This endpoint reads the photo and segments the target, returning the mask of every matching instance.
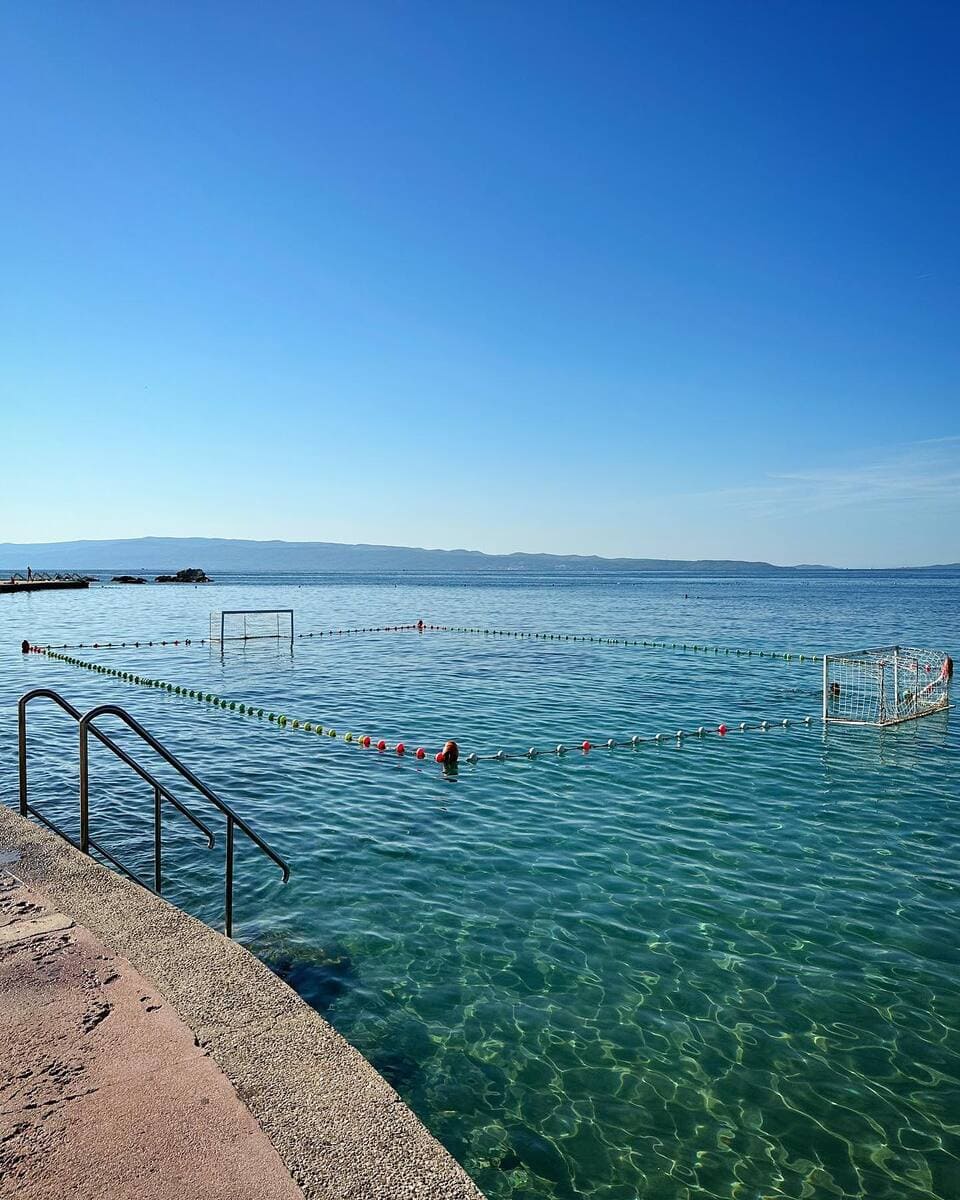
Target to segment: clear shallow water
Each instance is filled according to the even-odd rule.
[[[241,850],[237,897],[238,931],[375,1063],[492,1197],[954,1197],[960,1194],[960,800],[958,739],[952,713],[886,732],[808,728],[470,767],[447,779],[435,764],[385,757],[15,652],[22,636],[37,641],[204,636],[211,607],[295,607],[300,630],[417,620],[592,633],[807,652],[897,640],[960,647],[960,580],[957,576],[853,575],[792,578],[555,580],[320,580],[308,585],[117,589],[11,598],[0,609],[0,784],[4,800],[15,802],[15,697],[30,686],[56,686],[81,706],[114,698],[182,754],[291,861],[295,877],[283,888],[268,864]],[[300,717],[434,749],[449,735],[481,752],[817,713],[818,666],[592,645],[506,641],[458,635],[386,634],[251,648],[219,655],[199,646],[100,652],[99,660]],[[97,755],[94,825],[106,842],[147,870],[148,798]],[[39,707],[31,720],[35,801],[75,825],[74,731]],[[216,923],[222,863],[170,817],[171,899]]]

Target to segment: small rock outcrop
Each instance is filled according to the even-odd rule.
[[[173,575],[160,575],[156,577],[155,582],[160,583],[179,583],[196,584],[213,582],[202,569],[196,568],[187,568],[179,571]]]
[[[129,575],[112,576],[111,583],[132,584],[146,584],[146,579]]]

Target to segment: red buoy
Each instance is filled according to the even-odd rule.
[[[585,753],[593,747],[589,741],[585,740],[582,744],[582,749]]]
[[[442,751],[438,751],[435,756],[435,762],[440,763],[444,763],[444,756]]]
[[[416,759],[424,759],[426,754],[426,753],[423,747],[418,747],[415,752]]]
[[[361,739],[363,747],[369,747],[371,744],[371,739],[369,736],[365,736]]]
[[[728,727],[722,723],[718,727],[717,731],[720,735],[724,735],[728,732]]]
[[[396,745],[396,753],[399,755],[403,755],[405,752],[405,745],[401,742]]]
[[[384,751],[386,748],[386,741],[382,739],[377,742],[377,747],[378,751]]]

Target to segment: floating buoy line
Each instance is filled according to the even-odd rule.
[[[409,752],[417,761],[432,757],[437,763],[444,763],[443,752],[430,753],[421,745],[411,750],[403,740],[392,744],[368,734],[342,733],[315,720],[305,720],[220,696],[216,694],[73,657],[46,646],[30,645],[28,650],[75,667],[115,678],[124,683],[160,690],[245,717],[265,720],[279,727],[340,740],[348,745],[403,757]],[[812,722],[810,715],[794,721],[789,720],[711,724],[650,735],[551,743],[547,748],[531,747],[526,750],[498,750],[492,753],[471,752],[461,756],[459,761],[473,764],[484,761],[531,760],[548,756],[559,757],[576,752],[586,755],[595,750],[636,750],[642,746],[701,741],[714,737],[724,738],[729,734],[786,730],[796,724],[808,728]]]
[[[210,638],[179,638],[177,639],[145,639],[121,641],[92,642],[69,644],[50,643],[33,648],[47,651],[73,649],[105,649],[163,647],[185,647],[212,644],[220,645],[218,641],[211,642]],[[322,631],[304,632],[295,634],[298,639],[341,636],[370,633],[417,631],[420,627],[416,624],[390,626],[341,628]]]
[[[797,663],[822,663],[822,656],[803,652],[721,646],[683,641],[663,641],[589,635],[459,626],[419,622],[393,625],[339,628],[295,633],[296,640],[376,633],[409,632],[441,632],[483,636],[495,638],[593,644],[743,657],[768,658]],[[160,647],[184,647],[213,644],[209,638],[179,638],[76,643],[48,644],[37,648],[45,650],[106,649]]]
[[[695,652],[708,654],[779,659],[784,661],[802,663],[815,663],[823,661],[820,655],[765,649],[724,647],[698,643],[609,637],[600,635],[586,635],[456,626],[430,624],[422,626],[424,631],[448,632],[511,639],[600,644],[617,646]]]

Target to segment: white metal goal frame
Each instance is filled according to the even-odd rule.
[[[223,610],[211,612],[209,640],[222,644],[228,641],[243,641],[267,639],[289,640],[292,645],[294,638],[294,609],[280,609],[276,610]]]
[[[897,646],[886,646],[823,656],[823,722],[881,727],[916,719],[949,707],[949,677],[946,654],[936,650]]]

